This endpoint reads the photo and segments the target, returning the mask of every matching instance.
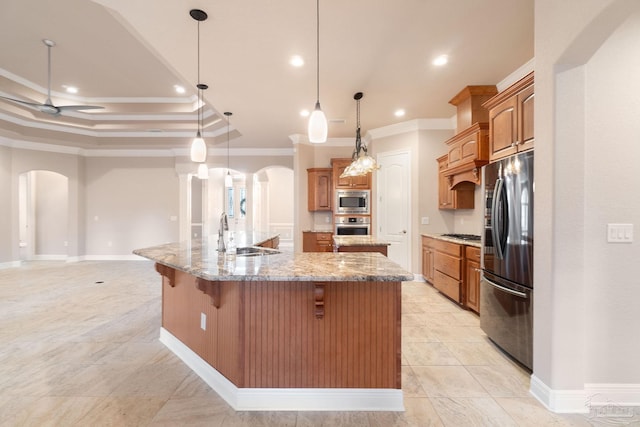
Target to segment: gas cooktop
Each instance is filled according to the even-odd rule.
[[[463,240],[474,241],[479,241],[481,240],[481,236],[477,235],[467,234],[444,234],[441,236],[446,237],[450,237],[459,239]]]

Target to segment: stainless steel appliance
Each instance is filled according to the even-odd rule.
[[[533,342],[533,218],[534,184],[533,151],[516,155],[488,165],[483,168],[485,191],[485,223],[482,252],[482,273],[480,295],[480,326],[492,341],[525,366],[532,370]]]
[[[353,217],[345,216],[335,216],[335,230],[334,235],[370,235],[370,217],[357,216]]]
[[[349,214],[370,215],[370,190],[341,190],[339,189],[335,191],[335,203],[334,214],[342,215]]]

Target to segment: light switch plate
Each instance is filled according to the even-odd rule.
[[[607,242],[612,243],[629,243],[633,242],[633,224],[621,224],[617,223],[615,224],[611,223],[607,225]]]

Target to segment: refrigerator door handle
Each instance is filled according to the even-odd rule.
[[[528,298],[526,293],[507,288],[496,283],[484,277],[485,282],[491,286],[500,290],[507,293],[526,299]]]
[[[502,192],[504,188],[504,183],[502,179],[498,178],[495,185],[493,193],[492,207],[491,212],[491,229],[492,237],[498,259],[503,259],[504,255],[501,240],[501,236],[499,236],[499,229],[503,226],[498,223],[498,205],[502,196]]]

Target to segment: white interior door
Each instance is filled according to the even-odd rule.
[[[377,160],[381,167],[377,173],[377,234],[379,239],[391,243],[388,249],[388,258],[397,263],[407,270],[411,272],[411,238],[410,221],[411,203],[410,196],[411,192],[410,185],[410,152],[388,152],[377,155]]]

